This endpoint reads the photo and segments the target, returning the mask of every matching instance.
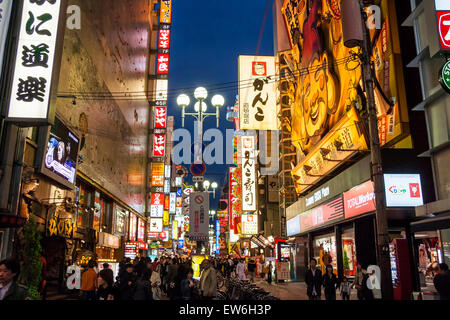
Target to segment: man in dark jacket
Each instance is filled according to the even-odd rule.
[[[440,300],[450,300],[450,274],[449,269],[447,264],[443,263],[442,263],[440,264],[439,265],[439,272],[435,277],[433,281],[434,285],[440,296]]]
[[[120,279],[120,296],[121,300],[133,300],[136,284],[137,278],[134,272],[134,268],[132,264],[127,264],[125,268],[126,272],[124,273]]]
[[[321,271],[317,268],[316,267],[317,262],[315,258],[310,261],[310,268],[306,271],[305,278],[305,282],[307,285],[307,294],[310,300],[320,300],[321,296],[322,275]]]
[[[24,286],[17,283],[17,279],[20,273],[20,264],[17,260],[11,259],[7,259],[0,262],[0,300],[10,301],[17,300],[29,300],[28,289]]]

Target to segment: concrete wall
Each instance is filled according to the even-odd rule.
[[[69,5],[78,5],[81,9],[81,30],[66,29],[58,93],[60,95],[73,95],[77,97],[75,106],[70,98],[57,98],[57,111],[78,133],[86,135],[86,145],[80,153],[83,157],[83,162],[79,164],[78,169],[139,212],[144,211],[144,201],[145,183],[144,178],[148,115],[148,104],[143,93],[147,90],[147,76],[149,47],[152,24],[149,20],[153,17],[149,0],[69,0]],[[126,93],[133,95],[133,101],[112,96],[124,97]],[[137,101],[136,92],[141,92]]]

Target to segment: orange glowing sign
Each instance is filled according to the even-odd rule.
[[[152,181],[151,185],[154,186],[164,187],[164,163],[152,163]]]
[[[170,24],[171,22],[171,18],[172,0],[163,0],[161,1],[160,16],[160,23],[165,23]]]

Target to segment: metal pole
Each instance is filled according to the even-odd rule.
[[[197,148],[194,147],[194,151],[197,150],[194,155],[195,159],[194,163],[202,163],[202,154],[203,150],[202,145],[202,139],[203,123],[202,104],[202,99],[199,99],[198,121],[198,135]]]
[[[184,129],[185,114],[185,106],[182,106],[182,126]]]
[[[381,277],[380,281],[381,285],[382,297],[385,300],[393,300],[393,292],[390,261],[389,244],[388,225],[384,201],[384,188],[382,164],[381,153],[377,124],[378,120],[377,118],[374,94],[374,82],[370,58],[370,54],[372,50],[371,46],[370,35],[366,27],[367,18],[364,9],[364,5],[362,0],[360,0],[361,12],[363,16],[363,59],[362,64],[367,97],[369,120],[369,127],[371,159],[371,166],[372,178],[374,183],[376,207],[377,251],[377,258],[381,273]]]

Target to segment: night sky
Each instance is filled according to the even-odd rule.
[[[222,94],[225,99],[225,105],[221,111],[220,129],[224,132],[226,128],[234,129],[234,124],[226,120],[226,107],[234,104],[238,90],[237,86],[238,76],[238,54],[252,55],[256,53],[258,40],[266,6],[266,0],[252,0],[248,1],[236,0],[198,0],[194,2],[186,0],[173,1],[172,14],[169,86],[169,115],[175,117],[175,128],[181,128],[181,108],[176,105],[176,98],[180,93],[185,93],[190,97],[191,103],[185,112],[195,112],[193,107],[195,100],[193,94],[195,87],[204,86],[208,91],[208,112],[215,112],[215,108],[211,107],[210,100],[214,94]],[[273,31],[272,6],[270,6],[258,55],[273,55]],[[224,181],[227,164],[207,166],[205,178],[209,180],[218,182],[220,189]],[[203,124],[204,130],[216,127],[216,118],[208,117]],[[193,133],[194,123],[194,118],[190,116],[185,118],[185,128]],[[216,200],[211,199],[211,209],[216,209],[220,190],[216,190]],[[187,180],[191,181],[190,175]],[[226,86],[228,88],[217,88]],[[230,83],[223,85],[216,84]]]

